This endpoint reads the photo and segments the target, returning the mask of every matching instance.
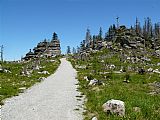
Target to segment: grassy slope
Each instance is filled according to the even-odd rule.
[[[90,120],[93,116],[97,116],[99,120],[117,120],[121,119],[130,120],[159,120],[160,118],[160,95],[149,95],[148,93],[152,90],[148,84],[149,83],[151,83],[155,81],[159,81],[160,83],[160,75],[156,74],[148,74],[141,75],[134,72],[130,72],[119,74],[112,73],[113,72],[108,70],[109,74],[100,75],[99,72],[107,71],[107,70],[104,70],[105,63],[110,63],[120,67],[116,69],[119,70],[121,65],[124,66],[136,66],[134,67],[141,66],[140,64],[123,63],[119,61],[118,53],[113,55],[111,58],[108,58],[104,59],[104,63],[101,62],[102,59],[99,57],[102,55],[106,55],[110,54],[110,52],[105,50],[103,52],[99,52],[91,55],[90,60],[86,61],[83,61],[71,59],[71,62],[73,66],[78,65],[87,65],[87,69],[77,69],[78,71],[78,76],[80,87],[80,91],[84,93],[86,96],[87,100],[85,104],[86,108],[85,116],[85,120]],[[117,99],[121,100],[125,102],[126,109],[126,113],[125,117],[122,118],[114,115],[107,115],[103,112],[102,107],[103,103],[111,99]],[[107,84],[104,86],[100,86],[90,87],[89,88],[88,83],[85,79],[84,81],[84,76],[89,76],[92,78],[96,78],[100,80],[102,80]],[[126,74],[129,74],[130,83],[125,83],[122,81],[126,78]],[[135,112],[132,107],[138,107],[142,110],[139,112]],[[153,63],[160,62],[160,60],[156,58],[151,58]],[[158,68],[159,67],[153,66],[154,69]],[[147,69],[150,66],[146,66]]]
[[[6,98],[7,98],[18,95],[20,91],[19,88],[24,87],[28,88],[35,84],[36,83],[41,81],[37,80],[41,77],[46,77],[50,75],[39,74],[36,72],[45,70],[48,71],[51,75],[57,69],[60,63],[60,61],[57,57],[55,62],[51,62],[47,60],[42,59],[41,61],[41,65],[39,66],[45,66],[45,68],[40,68],[42,69],[38,70],[33,71],[33,72],[30,77],[20,75],[20,71],[22,70],[22,67],[28,65],[26,64],[30,64],[30,62],[28,63],[6,63],[4,64],[5,68],[7,68],[13,73],[0,73],[0,104],[3,104],[3,100]]]

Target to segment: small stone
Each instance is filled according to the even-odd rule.
[[[145,70],[142,68],[141,67],[138,71],[138,73],[142,75],[143,74],[145,73]]]
[[[11,71],[4,69],[4,72],[7,73],[11,73]]]
[[[136,112],[141,112],[141,108],[137,107],[133,107],[133,110]]]
[[[47,78],[43,77],[41,77],[37,80],[42,81],[46,79]]]
[[[123,69],[122,70],[121,68],[119,72],[123,73]]]
[[[92,120],[98,120],[97,117],[93,117]]]
[[[55,62],[55,60],[50,60],[50,62]]]
[[[38,74],[51,74],[47,71],[41,71],[43,72],[38,72]]]
[[[1,120],[2,111],[1,110],[1,104],[0,106],[0,120]]]
[[[88,83],[89,86],[96,85],[97,81],[96,79],[92,79],[94,80],[90,80],[89,85]]]
[[[23,87],[19,88],[20,92],[24,92],[26,89],[26,87]]]
[[[146,71],[151,72],[153,71],[153,68],[150,68]]]
[[[113,71],[113,73],[119,74],[123,73],[120,71]]]
[[[160,71],[157,69],[153,70],[154,73],[159,73],[160,75]]]
[[[104,60],[100,61],[103,63],[104,63]]]
[[[160,63],[157,63],[157,66],[160,66]]]
[[[89,81],[87,76],[84,76],[84,79],[87,81]]]
[[[92,80],[91,79],[88,85],[90,86],[99,85],[105,85],[102,81],[95,79]]]
[[[43,71],[42,74],[49,74],[49,72],[47,71]]]
[[[129,80],[123,80],[123,82],[127,83],[131,83],[130,82]]]
[[[109,68],[111,69],[115,69],[115,65],[111,64]]]

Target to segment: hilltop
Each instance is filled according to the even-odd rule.
[[[102,36],[102,28],[100,28],[99,34],[91,36],[89,28],[87,30],[86,35],[86,39],[82,41],[80,47],[78,47],[77,51],[70,55],[69,59],[74,67],[78,72],[79,85],[80,85],[79,89],[86,97],[85,108],[86,112],[84,113],[85,117],[85,120],[96,119],[102,120],[109,119],[113,120],[117,119],[134,119],[138,120],[143,119],[152,119],[156,120],[160,119],[159,113],[160,111],[159,107],[160,93],[160,26],[157,22],[154,27],[151,23],[151,19],[147,18],[142,28],[137,19],[136,22],[136,26],[128,28],[124,25],[116,26],[112,25],[106,33],[105,37]],[[107,101],[112,100],[110,99],[115,99],[123,101],[125,105],[125,115],[121,118],[120,116],[106,113],[103,109],[102,105]]]

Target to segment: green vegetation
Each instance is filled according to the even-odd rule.
[[[100,120],[116,120],[120,119],[131,120],[159,120],[160,118],[160,81],[160,31],[160,27],[159,23],[152,24],[151,19],[147,18],[141,26],[137,18],[135,25],[128,28],[124,25],[119,25],[115,26],[114,24],[110,26],[107,32],[105,32],[105,37],[103,37],[101,27],[98,35],[91,35],[89,28],[86,33],[85,39],[81,42],[79,47],[77,47],[77,52],[73,54],[70,58],[72,65],[77,69],[78,73],[79,85],[80,85],[79,89],[86,97],[87,101],[85,102],[86,112],[84,113],[85,117],[85,120],[89,120],[95,116]],[[125,102],[126,112],[124,117],[120,117],[116,115],[110,115],[103,112],[102,105],[110,99],[117,99]]]
[[[133,63],[128,61],[124,62],[120,61],[120,52],[115,52],[105,49],[106,50],[101,50],[95,53],[90,53],[89,59],[86,58],[85,60],[78,59],[74,56],[70,58],[72,65],[77,69],[78,73],[79,86],[79,90],[86,96],[87,100],[85,103],[86,112],[84,112],[85,120],[90,120],[94,115],[100,120],[118,120],[122,119],[127,120],[160,120],[160,94],[150,94],[156,87],[149,85],[155,81],[160,82],[160,74],[155,73],[151,72],[146,72],[143,74],[139,74],[136,68],[144,66],[145,71],[146,70],[151,67],[154,69],[160,69],[155,64],[160,61],[157,57],[153,57],[149,55],[147,57],[151,59],[150,64],[142,63]],[[107,101],[111,99],[116,99],[124,101],[126,109],[125,117],[121,117],[114,115],[108,115],[103,112],[102,105]],[[89,80],[95,78],[104,82],[106,84],[104,85],[87,86],[90,83],[83,78],[87,76]],[[116,66],[113,70],[105,67],[112,64]],[[123,65],[123,73],[115,73],[115,71],[119,71]],[[76,66],[86,66],[86,68],[80,68]],[[140,110],[135,111],[135,107],[138,107]],[[128,80],[130,82],[124,82],[124,80]],[[127,56],[129,54],[126,52]]]
[[[47,77],[51,74],[54,73],[55,71],[58,67],[60,63],[60,62],[59,58],[54,58],[55,61],[52,60],[54,59],[44,59],[44,58],[40,60],[40,62],[39,66],[41,66],[42,67],[38,70],[33,70],[30,66],[30,71],[32,71],[33,72],[29,75],[23,75],[21,74],[24,67],[29,66],[33,64],[34,64],[34,60],[32,60],[28,62],[23,62],[19,63],[15,62],[4,62],[3,65],[5,69],[11,71],[11,73],[7,72],[9,73],[4,72],[0,72],[0,104],[3,104],[3,100],[10,97],[15,96],[17,96],[20,92],[24,92],[18,88],[28,88],[35,84],[35,83],[40,82],[39,78],[43,77]],[[43,71],[48,71],[50,74],[40,74],[37,72],[41,72]]]

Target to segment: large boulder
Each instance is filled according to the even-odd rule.
[[[103,109],[104,112],[109,113],[116,114],[120,116],[124,116],[125,114],[125,105],[123,101],[111,99],[111,100],[108,101],[102,105]]]

